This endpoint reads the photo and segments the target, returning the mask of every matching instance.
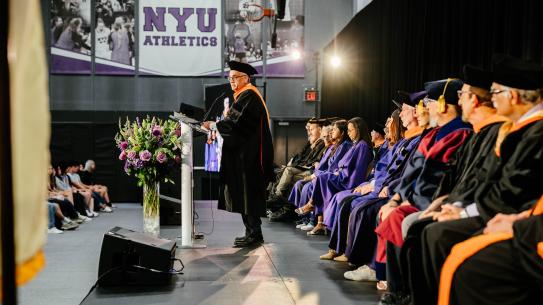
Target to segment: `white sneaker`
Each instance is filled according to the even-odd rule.
[[[84,216],[80,214],[78,214],[78,219],[83,221],[84,222],[88,222],[92,220],[91,218]]]
[[[89,210],[86,210],[87,217],[94,217],[93,213]]]
[[[98,217],[99,215],[99,213],[93,211],[91,212],[93,216],[94,217]]]
[[[305,225],[299,228],[303,231],[309,231],[313,230],[314,226],[314,225],[310,223],[306,225]]]
[[[376,272],[372,269],[367,266],[368,265],[364,265],[353,271],[348,271],[344,273],[344,277],[349,280],[358,281],[377,281],[376,274]]]
[[[307,223],[303,223],[296,225],[297,230],[298,229],[301,229],[302,227],[307,225]]]
[[[48,233],[55,234],[59,234],[63,233],[63,231],[56,228],[57,227],[53,227],[48,229]]]
[[[111,213],[112,211],[113,210],[109,207],[107,206],[102,209],[101,210],[102,212]]]

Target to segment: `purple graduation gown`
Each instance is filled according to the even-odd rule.
[[[319,215],[323,213],[324,203],[330,201],[333,196],[338,192],[344,190],[352,189],[362,183],[366,179],[368,172],[368,167],[373,158],[373,151],[366,142],[361,140],[352,147],[339,162],[339,167],[334,173],[329,172],[319,175],[314,183],[314,188],[312,197],[315,208],[315,214]]]
[[[334,154],[332,156],[332,151],[333,147],[328,148],[323,156],[319,162],[319,166],[313,171],[316,176],[329,171],[334,171],[338,168],[339,162],[350,148],[352,147],[352,142],[347,140],[339,144]],[[298,207],[305,205],[309,200],[312,194],[313,188],[311,181],[307,181],[299,180],[295,184],[288,198],[288,202]]]
[[[386,174],[377,181],[373,192],[365,195],[355,195],[338,202],[335,213],[335,217],[329,247],[336,250],[339,253],[344,253],[346,249],[348,227],[350,223],[349,218],[353,206],[352,215],[361,213],[364,219],[367,217],[369,221],[360,221],[361,224],[372,225],[373,220],[373,229],[375,226],[375,216],[381,206],[388,201],[388,198],[380,199],[378,195],[385,185],[391,188],[390,184],[398,180],[410,156],[416,149],[422,136],[418,135],[410,138],[400,140],[390,151],[391,156],[386,167]],[[374,208],[367,210],[366,208],[376,204]],[[379,205],[379,201],[384,202]],[[353,219],[355,223],[359,222]]]
[[[372,175],[375,187],[374,189],[380,190],[382,182],[386,176],[388,164],[392,158],[396,147],[398,146],[398,142],[392,149],[388,149],[388,142],[384,142],[380,150],[383,153],[379,154],[380,158],[374,168],[374,171]],[[324,210],[324,224],[329,228],[333,228],[335,223],[336,216],[338,211],[339,204],[346,198],[350,196],[361,196],[359,193],[353,194],[354,187],[353,189],[346,190],[336,193],[328,203],[325,203]],[[359,186],[365,185],[371,183],[371,181],[361,183]]]

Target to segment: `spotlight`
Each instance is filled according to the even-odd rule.
[[[291,56],[294,60],[297,60],[301,58],[302,56],[301,52],[300,51],[295,49],[296,50],[292,51]]]
[[[330,63],[331,61],[331,65],[335,68],[339,67],[341,64],[341,59],[337,56],[336,55],[332,57]]]

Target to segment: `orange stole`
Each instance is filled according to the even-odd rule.
[[[439,292],[438,305],[449,305],[450,299],[450,294],[455,271],[459,268],[462,263],[470,257],[490,245],[498,242],[510,239],[513,237],[512,233],[495,233],[493,234],[486,234],[477,236],[457,244],[453,247],[442,268],[440,277]],[[532,215],[539,215],[543,214],[543,195],[532,210]],[[538,253],[543,259],[543,241],[537,244]]]
[[[410,139],[421,134],[425,129],[424,127],[418,126],[413,128],[409,130],[407,130],[405,131],[404,136],[406,139]]]
[[[243,92],[247,90],[251,90],[256,93],[259,97],[266,112],[268,121],[269,123],[270,118],[269,113],[264,100],[262,96],[256,87],[249,83],[240,89],[235,91],[234,95],[234,99],[237,101],[239,95]]]
[[[500,156],[500,148],[502,143],[507,136],[512,133],[521,129],[527,125],[540,120],[543,120],[543,111],[537,111],[522,121],[516,122],[506,121],[500,128],[496,141],[495,152],[498,157]]]

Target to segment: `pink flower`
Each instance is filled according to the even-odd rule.
[[[179,156],[175,156],[175,162],[178,164],[182,163],[181,162],[181,157]]]
[[[145,151],[140,152],[139,156],[141,160],[146,162],[150,160],[152,156],[152,154],[147,150],[143,150]]]
[[[165,153],[161,152],[159,152],[156,157],[156,159],[159,163],[163,163],[167,161],[167,155]]]
[[[128,143],[125,141],[124,141],[120,143],[120,147],[122,150],[126,150],[128,147]]]
[[[121,152],[118,158],[120,159],[118,160],[124,160],[122,161],[126,160],[126,151],[122,150],[124,151],[121,151]]]
[[[134,151],[129,151],[127,155],[128,159],[132,160],[136,159],[137,155],[138,154]]]
[[[181,127],[180,127],[176,129],[175,130],[174,132],[176,136],[179,137],[181,136]]]

